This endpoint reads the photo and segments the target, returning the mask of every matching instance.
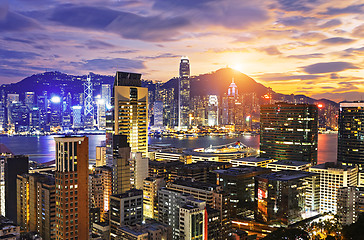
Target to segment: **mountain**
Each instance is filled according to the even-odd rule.
[[[240,72],[230,68],[223,68],[213,72],[209,73],[191,77],[191,96],[202,95],[207,95],[212,94],[221,96],[228,91],[227,90],[233,79],[236,84],[238,88],[239,93],[247,93],[256,92],[257,96],[261,96],[267,93],[268,88],[261,84],[256,82],[255,80],[248,76]]]
[[[84,92],[84,88],[83,83],[87,80],[87,75],[71,75],[59,72],[44,72],[46,73],[36,74],[26,78],[16,83],[8,84],[4,84],[0,86],[0,97],[8,93],[19,93],[22,101],[25,92],[34,92],[39,96],[46,90],[48,95],[71,92],[71,94]],[[239,93],[255,93],[259,99],[268,92],[268,87],[256,82],[254,79],[236,70],[229,68],[223,68],[212,72],[191,77],[190,90],[191,88],[191,97],[212,94],[222,96],[227,90],[233,79],[237,86]],[[274,100],[291,101],[293,97],[298,102],[315,103],[320,102],[331,105],[338,106],[335,102],[325,99],[316,100],[303,95],[286,95],[272,92]],[[94,95],[100,94],[101,84],[113,84],[114,80],[114,76],[102,75],[90,73],[94,88]],[[173,88],[178,89],[178,78],[173,78],[163,84],[162,88]],[[151,90],[155,89],[155,85],[150,81],[143,81],[142,86],[147,87]]]

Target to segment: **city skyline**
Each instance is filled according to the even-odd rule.
[[[142,73],[145,79],[166,81],[178,74],[178,63],[181,56],[187,55],[191,63],[191,76],[213,71],[228,66],[240,71],[278,92],[286,94],[303,94],[316,98],[326,98],[334,100],[360,100],[364,89],[362,62],[359,57],[363,50],[364,42],[361,23],[364,6],[360,1],[294,1],[256,1],[252,3],[231,0],[221,1],[208,0],[197,3],[190,1],[135,1],[131,2],[117,1],[72,1],[72,4],[58,1],[48,1],[44,3],[17,0],[9,2],[5,1],[0,2],[0,23],[2,35],[0,53],[2,57],[0,69],[0,83],[17,82],[29,75],[50,70],[57,70],[73,74],[85,74],[91,71],[109,75],[118,70]]]

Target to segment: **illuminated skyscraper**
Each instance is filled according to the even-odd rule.
[[[73,126],[71,127],[75,128],[79,128],[83,127],[82,120],[82,106],[73,106],[72,109],[73,122]]]
[[[34,231],[38,232],[43,239],[55,239],[55,180],[53,175],[42,174],[38,173],[34,173],[30,174],[17,175],[17,222],[25,232]]]
[[[188,127],[189,125],[190,102],[190,66],[189,59],[186,57],[182,57],[181,59],[179,71],[179,120],[178,125],[179,129],[184,127]]]
[[[211,126],[217,126],[218,124],[218,115],[219,117],[218,108],[218,96],[216,95],[209,95],[208,110],[208,125]]]
[[[26,106],[30,109],[32,109],[32,108],[35,104],[35,93],[33,92],[25,92],[25,98],[24,102]]]
[[[85,126],[90,128],[93,127],[94,114],[93,99],[93,85],[91,81],[91,75],[87,76],[87,80],[84,84],[84,96],[85,94],[84,108]]]
[[[360,170],[364,168],[364,101],[359,102],[346,102],[340,104],[339,123],[338,146],[338,159],[336,159],[346,165],[352,166],[357,164]]]
[[[293,160],[310,162],[316,165],[317,159],[318,129],[318,110],[316,105],[304,104],[274,103],[276,104],[264,105],[261,106],[261,115],[260,119],[261,123],[260,128],[260,153],[261,157],[272,158],[279,160]]]
[[[147,156],[148,150],[148,89],[141,86],[141,74],[122,72],[117,72],[116,75],[114,85],[114,95],[112,101],[114,105],[114,134],[119,135],[126,135],[132,152],[141,152],[143,156]]]
[[[81,239],[87,240],[89,237],[89,207],[88,184],[89,179],[88,166],[88,137],[55,137],[56,147],[56,169],[55,173],[56,193],[56,240]]]

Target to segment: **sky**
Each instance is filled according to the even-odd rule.
[[[6,1],[0,0],[0,83],[17,82],[32,74],[55,70],[71,74],[85,74],[89,72],[110,75],[114,75],[117,70],[142,73],[144,79],[166,81],[178,75],[178,69],[181,56],[188,56],[191,64],[191,76],[206,73],[228,66],[244,73],[277,92],[287,94],[302,94],[316,98],[328,98],[336,101],[364,99],[364,1],[336,0],[139,0],[132,1],[124,0],[16,0]]]

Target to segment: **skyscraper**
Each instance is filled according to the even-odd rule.
[[[88,196],[88,141],[88,137],[55,137],[56,147],[56,169],[55,173],[56,193],[56,240],[71,239],[89,239],[89,210],[88,206],[89,201]]]
[[[0,171],[5,174],[0,177],[0,183],[4,183],[5,187],[0,190],[5,190],[4,200],[2,197],[0,205],[1,209],[1,214],[4,215],[11,220],[15,222],[17,221],[17,204],[16,181],[18,174],[23,174],[28,173],[29,164],[29,160],[27,156],[19,155],[14,156],[10,155],[1,161],[1,168],[5,171]],[[3,195],[1,193],[1,198]]]
[[[338,161],[342,162],[343,164],[351,166],[357,164],[360,170],[364,168],[364,107],[364,101],[360,101],[356,102],[346,102],[340,104],[339,121],[338,148]]]
[[[91,128],[93,127],[94,115],[93,96],[93,85],[91,81],[91,75],[89,75],[88,77],[87,75],[87,80],[84,84],[84,93],[85,97],[84,102],[84,109],[85,125],[86,127]]]
[[[38,232],[43,239],[54,239],[55,237],[55,180],[53,175],[42,174],[38,173],[34,173],[30,174],[17,175],[17,222],[25,232],[34,231]]]
[[[143,156],[147,156],[148,150],[148,89],[141,86],[141,74],[122,72],[117,72],[116,75],[114,85],[112,102],[114,106],[114,134],[121,135],[126,135],[132,152],[141,152]]]
[[[127,142],[127,136],[123,135],[113,135],[113,164],[112,168],[113,170],[112,178],[113,176],[112,187],[112,194],[120,194],[130,190],[131,187],[130,174],[131,176],[129,159],[130,157],[130,148]]]
[[[189,125],[190,102],[190,65],[188,57],[182,57],[180,62],[179,75],[179,120],[178,125],[179,129],[184,127],[188,127]]]
[[[318,124],[317,105],[305,104],[274,103],[276,104],[262,105],[261,108],[261,115],[260,119],[261,123],[260,130],[260,156],[266,158],[273,158],[279,160],[289,160],[306,161],[315,164],[317,161]]]

